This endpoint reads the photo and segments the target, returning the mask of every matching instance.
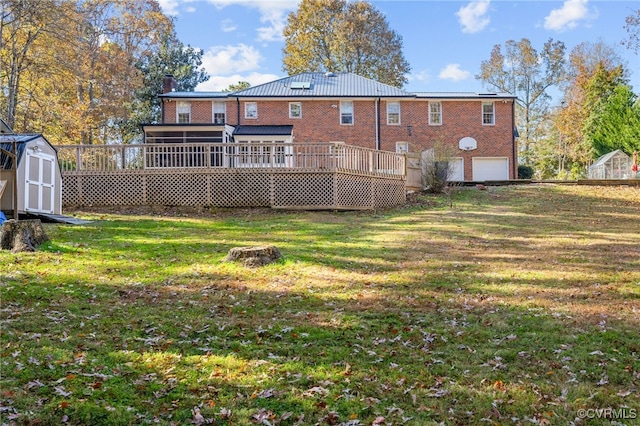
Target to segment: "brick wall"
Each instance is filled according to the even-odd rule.
[[[429,125],[429,103],[427,99],[401,99],[400,125],[387,125],[387,101],[381,99],[379,108],[380,126],[380,150],[396,151],[396,142],[403,141],[409,142],[410,151],[419,151],[431,148],[434,142],[440,142],[457,148],[459,140],[464,137],[473,137],[478,143],[478,149],[469,152],[458,150],[456,155],[464,159],[465,179],[470,180],[472,176],[472,157],[509,157],[510,178],[515,178],[516,161],[513,155],[513,140],[512,101],[504,102],[498,99],[494,103],[495,125],[482,125],[482,99],[462,100],[442,100],[442,125]],[[376,112],[374,99],[353,100],[354,110],[353,125],[340,125],[340,100],[302,100],[302,118],[289,118],[289,100],[257,100],[258,114],[256,119],[245,118],[245,100],[227,99],[226,112],[227,123],[231,125],[293,125],[294,141],[303,142],[343,141],[347,144],[369,148],[376,148]],[[191,123],[212,123],[212,101],[191,101]],[[164,103],[165,123],[176,123],[176,101]]]
[[[213,118],[212,111],[213,106],[212,101],[208,100],[204,101],[189,101],[191,108],[191,123],[203,124],[212,123]],[[182,101],[170,100],[163,101],[164,117],[164,123],[177,123],[177,114],[176,116],[177,104]]]

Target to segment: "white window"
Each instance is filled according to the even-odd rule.
[[[442,125],[442,107],[441,102],[429,102],[429,125]]]
[[[482,105],[482,124],[485,125],[491,125],[495,124],[494,103],[492,102],[483,102]]]
[[[354,109],[352,101],[340,101],[340,123],[343,125],[353,125],[354,121]]]
[[[191,114],[191,104],[188,102],[178,102],[177,105],[177,122],[180,123],[189,123],[191,122],[190,118]]]
[[[387,125],[400,125],[400,102],[387,102]]]
[[[289,105],[289,118],[301,118],[302,114],[302,110],[301,103],[299,102],[290,102]]]
[[[258,114],[257,103],[255,102],[246,102],[245,105],[245,118],[250,119],[256,119],[258,118]]]
[[[409,142],[403,141],[401,142],[396,142],[396,153],[407,153],[409,150]]]
[[[225,124],[226,120],[226,103],[224,102],[214,102],[213,105],[213,123],[216,124]]]

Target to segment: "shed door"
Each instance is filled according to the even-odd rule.
[[[472,173],[474,181],[509,180],[509,167],[507,158],[490,158],[474,157],[472,160]]]
[[[53,213],[54,209],[55,157],[41,152],[32,152],[32,150],[27,149],[25,174],[26,178],[25,203],[25,211],[47,213]]]

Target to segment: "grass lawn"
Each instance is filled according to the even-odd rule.
[[[407,206],[376,212],[290,212],[266,210],[208,210],[200,214],[132,213],[106,211],[76,212],[94,222],[84,226],[45,225],[51,241],[28,255],[0,251],[0,423],[52,425],[203,424],[230,425],[640,425],[640,192],[639,188],[531,185],[455,191],[451,197],[420,196]],[[231,247],[275,244],[285,256],[282,262],[254,269],[222,261]]]

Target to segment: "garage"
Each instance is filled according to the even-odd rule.
[[[504,157],[474,157],[472,160],[472,171],[473,181],[509,180],[509,165],[508,158]]]
[[[451,162],[451,166],[449,172],[451,173],[447,180],[454,182],[464,182],[464,163],[463,158],[453,158],[449,161]]]

